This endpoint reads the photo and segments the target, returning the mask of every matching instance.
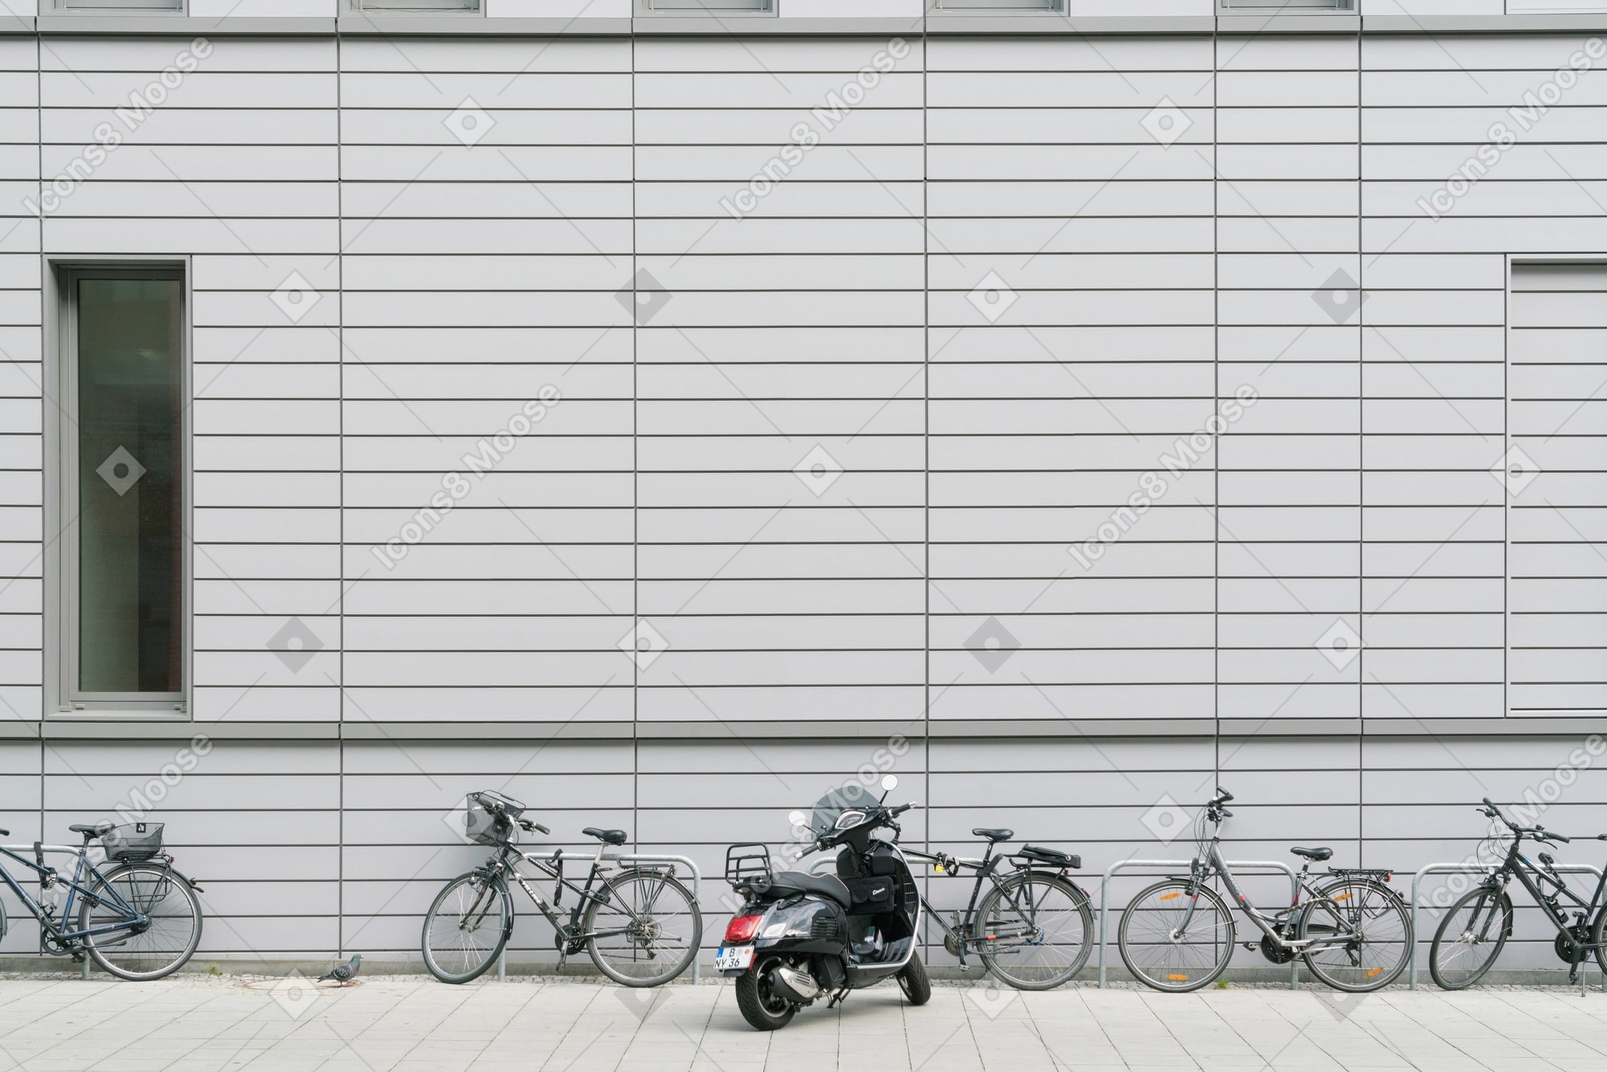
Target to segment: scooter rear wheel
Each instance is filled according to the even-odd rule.
[[[754,963],[750,970],[736,979],[735,988],[737,1004],[745,1020],[757,1030],[770,1031],[787,1026],[799,1007],[771,989],[767,974],[770,969],[783,964],[779,957],[771,957]]]

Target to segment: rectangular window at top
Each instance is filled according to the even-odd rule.
[[[373,11],[389,13],[429,13],[442,12],[479,13],[482,8],[482,0],[353,0],[358,11]]]
[[[59,530],[60,706],[64,709],[181,709],[185,687],[186,564],[184,529],[186,454],[184,282],[177,269],[72,269],[63,273],[64,318],[60,363],[59,482]]]
[[[1061,12],[1065,9],[1064,0],[933,0],[932,9],[939,11],[963,11],[994,12],[998,11]]]
[[[1223,13],[1274,14],[1298,14],[1311,12],[1350,13],[1356,11],[1356,0],[1219,0],[1219,11]]]
[[[701,13],[722,14],[769,14],[775,11],[776,0],[638,0],[638,13],[697,14]]]
[[[185,0],[54,0],[54,6],[59,10],[92,13],[106,13],[110,14],[155,12],[182,13],[185,9]]]

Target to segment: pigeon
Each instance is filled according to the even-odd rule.
[[[328,973],[319,977],[318,982],[332,980],[343,986],[348,984],[357,976],[361,961],[361,954],[354,954],[349,962],[337,966]]]

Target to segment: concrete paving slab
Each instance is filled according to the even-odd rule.
[[[1065,1072],[1073,1067],[1138,1072],[1476,1072],[1481,1069],[1597,1072],[1607,1066],[1607,996],[1546,988],[1501,987],[1454,994],[1396,989],[1337,1002],[1329,991],[1233,987],[1167,996],[1124,986],[1102,991],[1078,985],[1040,994],[938,983],[930,1004],[916,1009],[892,986],[854,994],[838,1009],[808,1008],[780,1033],[756,1033],[743,1022],[728,984],[673,985],[651,999],[605,984],[526,977],[451,987],[420,977],[372,977],[348,988],[320,989],[288,1001],[274,978],[187,975],[146,985],[61,977],[0,978],[0,1072],[468,1072],[509,1066],[544,1072],[814,1072],[872,1067],[881,1072]]]

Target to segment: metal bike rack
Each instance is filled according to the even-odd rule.
[[[579,855],[556,849],[543,852],[526,852],[519,849],[519,855],[531,862],[557,863],[560,855],[564,863],[577,862],[589,868],[594,862],[641,863],[666,863],[684,866],[691,875],[692,896],[701,911],[701,873],[696,863],[686,856],[676,855],[604,852],[592,855]],[[497,981],[506,981],[506,947],[498,957],[497,972]],[[700,950],[694,954],[691,966],[692,980],[696,984],[700,979]]]
[[[1430,874],[1457,873],[1487,875],[1495,869],[1493,865],[1482,866],[1463,863],[1435,863],[1423,867],[1414,874],[1411,889],[1410,915],[1413,933],[1408,970],[1410,990],[1418,989],[1417,948],[1420,937],[1417,925],[1420,888],[1423,878]],[[1593,865],[1556,865],[1551,869],[1560,874],[1588,874],[1600,879],[1603,871]],[[1588,961],[1582,961],[1579,980],[1581,997],[1586,994],[1588,971],[1586,967]],[[1603,972],[1602,989],[1607,993],[1607,972]]]
[[[40,845],[39,850],[47,854],[64,854],[76,857],[80,851],[80,846],[48,845]],[[0,847],[20,855],[35,852],[35,843],[28,843],[23,845],[5,845]],[[90,961],[86,953],[81,966],[81,978],[87,981],[90,977]]]
[[[1193,860],[1149,860],[1129,859],[1114,863],[1106,869],[1101,878],[1099,907],[1098,988],[1106,987],[1108,906],[1109,887],[1112,876],[1119,871],[1138,868],[1162,868],[1172,871],[1191,868]],[[1300,888],[1299,877],[1290,865],[1275,861],[1225,861],[1227,868],[1236,871],[1270,871],[1284,874],[1290,879],[1292,900],[1297,900]],[[1290,988],[1299,989],[1299,956],[1291,960]]]

